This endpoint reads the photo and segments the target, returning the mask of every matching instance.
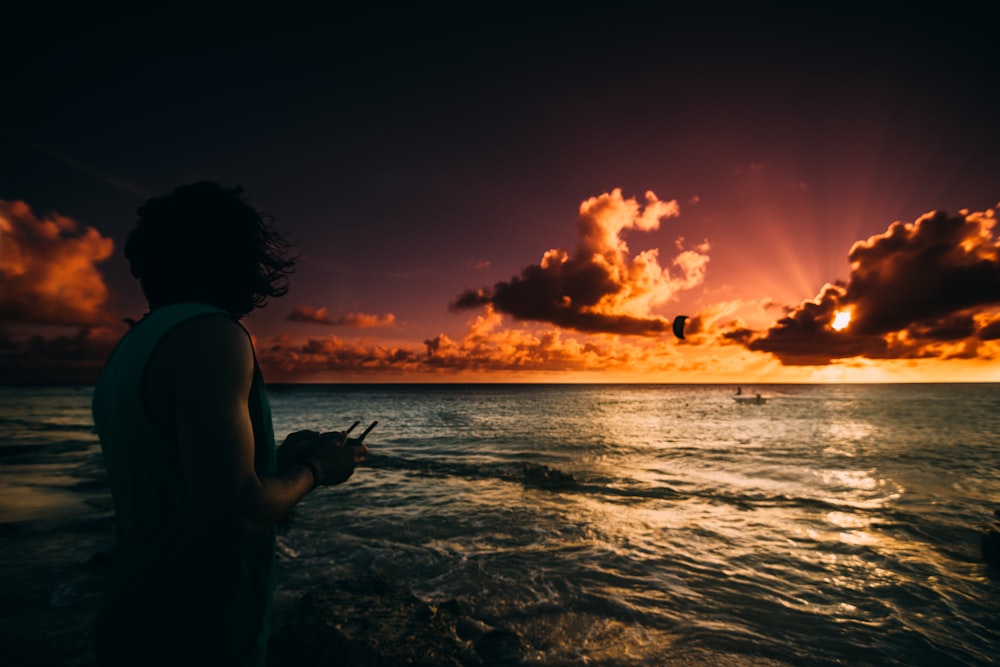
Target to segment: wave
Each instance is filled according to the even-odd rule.
[[[0,463],[7,465],[31,465],[55,463],[65,463],[68,455],[85,455],[98,445],[96,441],[78,440],[64,440],[57,442],[49,442],[34,444],[13,444],[0,446]]]
[[[682,490],[669,486],[640,486],[628,479],[597,476],[585,479],[557,467],[528,462],[494,463],[468,463],[423,459],[418,460],[395,456],[370,454],[366,466],[378,469],[413,472],[432,477],[454,477],[473,480],[495,480],[522,485],[527,488],[561,494],[581,494],[636,501],[662,500],[679,501],[698,499],[734,506],[747,511],[767,507],[797,507],[825,511],[863,511],[867,508],[844,502],[785,494],[751,493],[727,493],[722,491]]]
[[[96,430],[93,423],[89,419],[77,422],[57,422],[33,420],[18,418],[0,418],[0,431],[20,430],[32,432],[71,432],[84,431],[94,433],[96,438]]]

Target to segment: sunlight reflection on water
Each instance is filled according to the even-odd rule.
[[[343,428],[356,419],[381,421],[370,437],[371,461],[343,488],[321,489],[297,510],[287,539],[301,556],[281,565],[288,586],[374,572],[429,603],[457,600],[480,621],[515,630],[540,665],[633,658],[637,664],[666,664],[677,649],[763,657],[794,665],[873,664],[985,664],[1000,635],[986,620],[994,616],[1000,581],[978,561],[978,529],[1000,497],[1000,386],[789,386],[769,388],[766,405],[736,405],[728,387],[628,387],[409,386],[276,388],[272,394],[276,431]],[[11,426],[5,461],[54,467],[36,482],[56,497],[100,465],[79,404],[72,408],[73,419],[48,419],[36,404],[40,427]],[[74,396],[60,393],[52,405],[72,404]]]

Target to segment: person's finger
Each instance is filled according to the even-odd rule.
[[[347,441],[347,432],[327,432],[318,435],[325,442],[330,442],[335,444],[342,445]]]

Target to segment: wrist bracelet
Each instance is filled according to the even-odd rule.
[[[311,472],[313,479],[312,491],[320,484],[320,474],[317,466],[314,461],[310,460],[306,460],[303,465]]]

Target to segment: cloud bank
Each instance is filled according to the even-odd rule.
[[[70,334],[46,338],[40,335],[15,334],[0,327],[0,376],[5,383],[20,384],[36,384],[57,383],[90,384],[96,381],[101,368],[121,335],[121,330],[110,328],[81,328]]]
[[[392,326],[395,322],[395,316],[391,313],[380,315],[361,313],[348,313],[335,319],[330,317],[326,308],[313,308],[306,306],[296,306],[287,317],[287,321],[305,322],[330,326],[341,326],[357,328],[375,328]]]
[[[504,327],[503,315],[488,304],[484,313],[469,321],[467,331],[456,340],[443,333],[424,341],[422,345],[389,345],[367,340],[346,341],[336,336],[298,340],[289,335],[282,335],[258,347],[258,357],[269,380],[292,380],[312,377],[323,378],[333,374],[343,377],[368,377],[382,375],[403,375],[427,377],[452,377],[501,372],[527,374],[566,371],[623,372],[641,368],[647,371],[667,371],[677,369],[684,361],[672,343],[643,338],[633,343],[623,338],[568,336],[558,328],[535,331]]]
[[[96,265],[111,256],[114,247],[111,239],[104,237],[94,228],[84,226],[67,217],[55,214],[39,218],[24,201],[0,201],[0,321],[50,325],[87,326],[105,322],[107,316],[101,311],[109,291]]]
[[[848,281],[826,284],[816,298],[802,302],[763,334],[738,327],[731,328],[723,336],[752,350],[773,353],[784,365],[822,365],[841,358],[860,357],[875,359],[940,358],[993,358],[997,348],[982,343],[1000,338],[1000,241],[997,237],[995,210],[982,212],[928,213],[911,223],[895,222],[883,233],[855,243],[848,254],[852,269]],[[836,311],[851,311],[850,325],[840,332],[831,328]]]
[[[645,194],[645,205],[632,198],[624,199],[619,188],[610,192],[584,201],[580,206],[577,224],[578,246],[572,254],[561,248],[547,250],[538,264],[528,266],[508,281],[497,282],[492,288],[470,289],[459,295],[449,306],[454,310],[476,309],[487,306],[520,320],[542,322],[587,333],[606,333],[654,336],[670,331],[670,319],[651,314],[651,309],[670,300],[677,292],[695,287],[703,282],[708,261],[708,244],[704,243],[691,250],[683,250],[682,241],[678,241],[678,253],[667,268],[659,266],[659,250],[649,249],[632,256],[621,234],[627,230],[651,231],[658,228],[662,220],[680,215],[677,201],[660,201],[651,190]]]

